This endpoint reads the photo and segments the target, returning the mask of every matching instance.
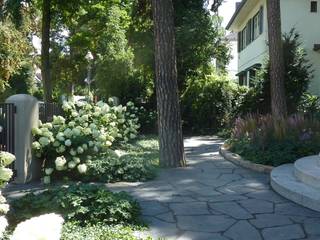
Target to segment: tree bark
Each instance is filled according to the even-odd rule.
[[[281,19],[280,0],[267,0],[267,7],[268,27],[269,49],[270,65],[271,101],[271,106],[273,118],[277,120],[284,118],[287,114],[287,107],[285,93],[284,80],[285,72],[282,41],[281,23]]]
[[[49,51],[50,47],[50,29],[51,15],[50,8],[51,4],[51,0],[43,0],[42,11],[42,34],[41,55],[41,72],[43,85],[44,93],[44,101],[47,102],[51,102],[52,100],[52,87],[51,83],[50,66],[50,55]]]
[[[155,64],[156,86],[158,121],[160,152],[160,164],[165,167],[182,167],[186,165],[184,150],[182,128],[179,99],[177,79],[176,51],[175,46],[174,12],[172,0],[152,0],[152,4],[154,25],[155,49]]]

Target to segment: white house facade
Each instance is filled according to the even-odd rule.
[[[238,34],[238,75],[240,84],[250,86],[250,79],[255,76],[256,69],[262,66],[268,57],[268,37],[266,5],[266,0],[243,0],[238,5],[236,11],[227,25],[227,29],[232,31]],[[313,65],[314,77],[311,82],[309,91],[314,94],[320,95],[320,0],[280,0],[281,6],[282,33],[287,33],[294,28],[300,34],[302,45],[307,53],[307,57]]]

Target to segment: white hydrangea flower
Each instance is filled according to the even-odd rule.
[[[11,164],[16,159],[14,155],[8,152],[2,151],[0,151],[0,162],[2,166],[7,166]]]
[[[109,99],[108,97],[108,103],[110,104],[114,104],[114,99],[110,97]]]
[[[44,127],[48,129],[52,129],[53,127],[52,123],[46,123],[42,125]]]
[[[94,146],[94,142],[93,141],[89,141],[88,143],[89,147],[90,147]]]
[[[112,142],[108,141],[106,141],[105,144],[108,148],[109,147],[112,145]]]
[[[46,168],[45,171],[46,175],[51,175],[54,170],[53,168]]]
[[[75,118],[75,117],[79,116],[78,112],[74,111],[71,113],[71,116]]]
[[[64,145],[60,145],[62,146],[59,146],[59,148],[55,150],[59,153],[62,153],[66,151],[64,150],[66,150]]]
[[[2,239],[3,235],[3,234],[5,230],[8,225],[8,221],[7,220],[4,216],[0,216],[0,239]]]
[[[33,128],[32,130],[32,134],[35,135],[41,135],[42,133],[41,129],[37,128]]]
[[[7,214],[7,213],[10,209],[10,208],[9,204],[3,203],[1,204],[0,205],[0,214],[5,214],[3,215]]]
[[[77,167],[78,170],[80,174],[82,174],[86,173],[87,169],[87,168],[86,164],[79,164]]]
[[[78,136],[81,134],[81,130],[78,128],[74,128],[72,131],[73,135]]]
[[[39,140],[39,142],[41,146],[45,146],[49,145],[50,141],[47,137],[41,137]]]
[[[53,146],[55,147],[59,147],[60,146],[60,142],[58,141],[54,141]]]
[[[69,127],[75,127],[76,123],[74,121],[70,121],[68,124]]]
[[[62,142],[65,140],[64,135],[62,132],[60,132],[56,135],[56,139],[57,139]]]
[[[79,164],[81,162],[80,158],[76,157],[73,157],[73,161],[77,164]]]
[[[66,164],[66,160],[63,156],[61,157],[57,157],[55,161],[56,168],[57,167],[62,167]]]
[[[44,176],[43,179],[43,183],[46,184],[50,184],[51,182],[51,177],[49,176]]]
[[[81,154],[85,151],[84,150],[83,148],[79,146],[77,149],[77,153],[80,154]]]
[[[73,149],[70,150],[70,155],[75,156],[77,155],[77,152]]]
[[[130,135],[131,140],[132,139],[136,138],[136,135],[132,133]]]
[[[86,144],[82,144],[82,148],[85,150],[89,149],[88,148],[88,145]]]
[[[12,170],[8,168],[2,167],[0,167],[0,179],[1,181],[5,181],[6,182],[10,180],[13,174]]]
[[[68,129],[64,129],[66,130],[63,132],[66,137],[71,138],[71,137],[73,133],[71,129],[70,128],[66,128]]]
[[[53,213],[47,214],[32,218],[21,223],[17,225],[10,240],[60,240],[61,236],[62,228],[64,220],[61,216]]]
[[[77,164],[73,161],[69,161],[68,164],[68,168],[72,169],[76,167]]]
[[[69,139],[68,138],[65,142],[65,146],[70,147],[72,144],[71,140]]]

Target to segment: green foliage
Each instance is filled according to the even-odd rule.
[[[138,203],[131,198],[130,196],[123,192],[117,193],[113,193],[100,186],[92,185],[80,185],[61,186],[57,188],[53,188],[40,193],[31,193],[24,196],[11,202],[11,209],[8,216],[10,222],[16,224],[31,217],[47,213],[50,213],[54,212],[60,214],[68,222],[75,222],[81,226],[99,224],[136,224],[140,222],[139,216],[140,210]]]
[[[296,113],[300,102],[304,93],[307,91],[309,83],[312,77],[312,67],[307,59],[307,55],[300,41],[300,36],[294,29],[283,36],[283,47],[285,62],[285,87],[288,110],[289,114]],[[268,61],[262,69],[258,73],[256,78],[253,83],[253,87],[244,98],[242,103],[237,111],[237,114],[242,115],[249,113],[255,113],[266,114],[271,112],[270,80],[269,73],[269,69],[270,65]]]
[[[260,115],[249,115],[245,117],[237,119],[229,142],[232,151],[237,153],[247,160],[257,163],[276,166],[286,163],[291,163],[304,156],[318,154],[320,139],[320,124],[319,120],[312,119],[299,115],[293,115],[282,121],[274,122],[271,115],[262,116]]]
[[[29,52],[30,48],[26,38],[21,31],[15,28],[14,24],[9,20],[0,21],[0,40],[1,38],[0,45],[0,92],[2,92],[8,87],[8,82],[13,75],[17,73],[24,64],[27,57],[26,56]]]
[[[159,150],[158,141],[152,137],[143,138],[143,137],[131,144],[122,144],[115,152],[111,151],[103,153],[92,159],[88,165],[88,171],[86,175],[81,177],[81,181],[96,182],[109,182],[128,181],[126,182],[145,181],[155,177],[156,170],[159,164]]]
[[[313,118],[320,119],[320,97],[315,95],[307,94],[309,93],[304,93],[302,97],[301,101],[298,105],[298,112],[302,113],[309,117],[309,118]]]
[[[116,226],[96,225],[92,226],[80,227],[72,223],[68,223],[64,225],[61,240],[110,240],[136,240],[140,239],[133,235],[135,230],[142,230],[139,228],[137,229],[133,227],[129,226],[122,226],[120,225]],[[146,240],[151,240],[151,238],[147,238]]]
[[[239,87],[225,76],[223,75],[213,74],[211,75],[205,76],[198,78],[196,77],[188,79],[186,91],[183,94],[182,99],[184,127],[193,131],[205,133],[218,131],[222,127],[227,125],[233,117],[231,113],[238,103],[237,102],[240,98],[241,92],[245,91],[245,88]]]

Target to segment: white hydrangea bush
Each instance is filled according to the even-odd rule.
[[[61,240],[61,235],[64,219],[59,215],[52,213],[50,214],[46,214],[36,217],[34,217],[18,224],[13,233],[10,239],[11,240]]]
[[[87,170],[87,163],[91,161],[91,156],[107,151],[116,142],[126,142],[137,137],[139,126],[138,119],[133,112],[136,108],[132,102],[128,102],[125,106],[119,105],[114,107],[112,98],[108,104],[104,102],[100,101],[95,104],[91,103],[78,101],[79,102],[68,101],[64,102],[62,107],[65,113],[65,117],[59,116],[54,116],[52,123],[40,123],[38,128],[32,130],[35,141],[33,143],[33,149],[39,159],[43,160],[44,177],[43,182],[49,184],[53,175],[66,176],[70,174],[74,176],[85,174]]]
[[[13,172],[8,166],[13,163],[14,159],[15,161],[15,156],[12,154],[8,152],[1,151],[0,154],[0,188],[3,188],[11,178],[13,174]],[[1,239],[5,230],[8,225],[8,223],[5,217],[5,216],[9,210],[9,206],[5,198],[0,191],[0,239]]]

